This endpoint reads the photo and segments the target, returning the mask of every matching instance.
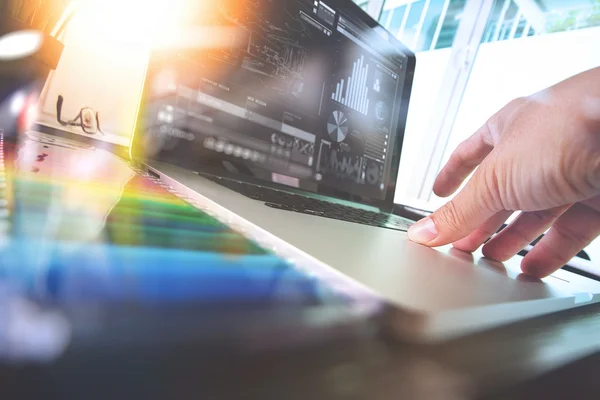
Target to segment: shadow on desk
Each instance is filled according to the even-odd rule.
[[[600,390],[597,376],[600,366],[600,304],[538,318],[434,346],[399,343],[375,332],[358,338],[332,341],[317,348],[306,348],[295,351],[237,356],[235,351],[223,352],[213,345],[184,344],[152,347],[130,346],[108,351],[105,346],[72,348],[55,364],[23,368],[19,366],[0,366],[0,398],[91,399],[215,399],[304,400],[331,399],[408,400],[525,399],[600,398],[593,395]]]
[[[378,383],[373,387],[385,385],[405,393],[410,387],[414,396],[405,398],[443,399],[507,399],[568,398],[570,397],[600,399],[600,371],[600,358],[600,304],[532,319],[434,346],[417,346],[389,341],[387,354],[388,368],[382,369],[388,377],[378,376],[373,379]],[[553,381],[552,388],[558,388],[563,383],[574,382],[565,386],[564,391],[546,389],[548,379]],[[382,392],[372,398],[382,399],[393,398],[391,389],[387,398]],[[576,375],[585,368],[590,370]],[[583,367],[579,367],[578,359],[582,363]],[[563,396],[567,392],[570,396]]]
[[[516,386],[492,396],[485,397],[484,400],[502,400],[506,399],[515,400],[521,400],[542,399],[546,400],[575,398],[580,399],[596,399],[600,398],[600,381],[599,377],[600,369],[600,351],[592,355],[546,374],[538,378]]]

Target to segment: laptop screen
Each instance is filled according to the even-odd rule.
[[[142,102],[132,149],[134,157],[163,161],[197,171],[237,176],[284,185],[317,193],[379,206],[392,206],[415,57],[357,6],[350,1],[292,0],[220,0],[203,4],[202,9],[182,30],[189,37],[197,37],[197,42],[187,39],[185,48],[153,51],[150,59]]]

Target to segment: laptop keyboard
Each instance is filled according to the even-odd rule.
[[[320,200],[292,193],[250,184],[238,181],[202,174],[202,176],[221,185],[252,199],[264,202],[266,206],[277,209],[313,215],[350,222],[379,227],[403,231],[407,231],[412,222],[404,218],[391,214],[374,212],[357,208]]]

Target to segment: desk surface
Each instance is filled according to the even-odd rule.
[[[600,304],[536,319],[432,347],[422,347],[393,342],[376,335],[358,340],[333,342],[324,347],[284,355],[266,354],[235,360],[225,354],[207,356],[206,349],[188,347],[142,353],[131,348],[108,352],[101,348],[93,352],[71,353],[55,365],[23,368],[0,368],[0,394],[13,396],[4,398],[144,398],[195,399],[201,398],[238,399],[444,399],[495,399],[546,398],[564,398],[565,393],[582,398],[596,398],[600,387],[593,371],[600,367],[600,359],[597,355],[582,366],[553,373],[552,371],[597,352],[600,342]]]
[[[117,346],[108,337],[88,347],[83,342],[71,347],[58,359],[50,363],[32,364],[18,363],[0,364],[0,398],[162,398],[177,399],[182,398],[333,399],[449,399],[512,398],[529,393],[549,396],[562,394],[549,383],[577,379],[577,387],[570,387],[570,393],[584,398],[600,388],[587,371],[600,367],[600,359],[594,357],[581,367],[561,372],[560,368],[598,352],[600,348],[600,304],[534,319],[433,346],[398,343],[379,330],[365,329],[352,336],[334,337],[317,345],[297,347],[288,351],[267,351],[241,352],[234,348],[220,348],[192,341],[182,341],[172,344],[165,341],[147,347],[133,343]],[[109,228],[119,226],[123,219],[107,215],[102,225],[80,224],[76,233],[79,239],[86,234],[95,237],[102,231],[121,244],[132,245],[139,234],[122,235],[123,231]],[[98,194],[93,185],[83,192],[64,191],[65,199],[90,201],[97,206],[99,197],[115,215],[115,199],[128,200],[121,192]],[[229,250],[255,257],[264,257],[259,250],[245,244],[223,229],[217,231],[229,239]],[[34,164],[30,172],[36,174],[44,172],[44,160],[53,156],[48,147],[42,147],[44,153],[32,155]],[[6,316],[0,308],[0,354],[11,354],[11,349],[3,349]],[[113,180],[129,179],[129,172],[116,169],[109,174]],[[35,194],[48,193],[48,186],[32,180]],[[219,227],[204,219],[205,228],[213,231]],[[166,319],[156,323],[155,330],[168,323]],[[104,208],[86,210],[104,215]],[[257,337],[268,345],[271,338]],[[66,168],[76,176],[81,170]],[[93,294],[67,293],[80,296]]]

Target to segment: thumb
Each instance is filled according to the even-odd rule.
[[[432,247],[441,246],[452,243],[467,236],[502,208],[491,206],[497,202],[493,197],[494,192],[488,188],[481,170],[478,170],[464,188],[457,196],[430,216],[413,225],[408,232],[409,240]]]

